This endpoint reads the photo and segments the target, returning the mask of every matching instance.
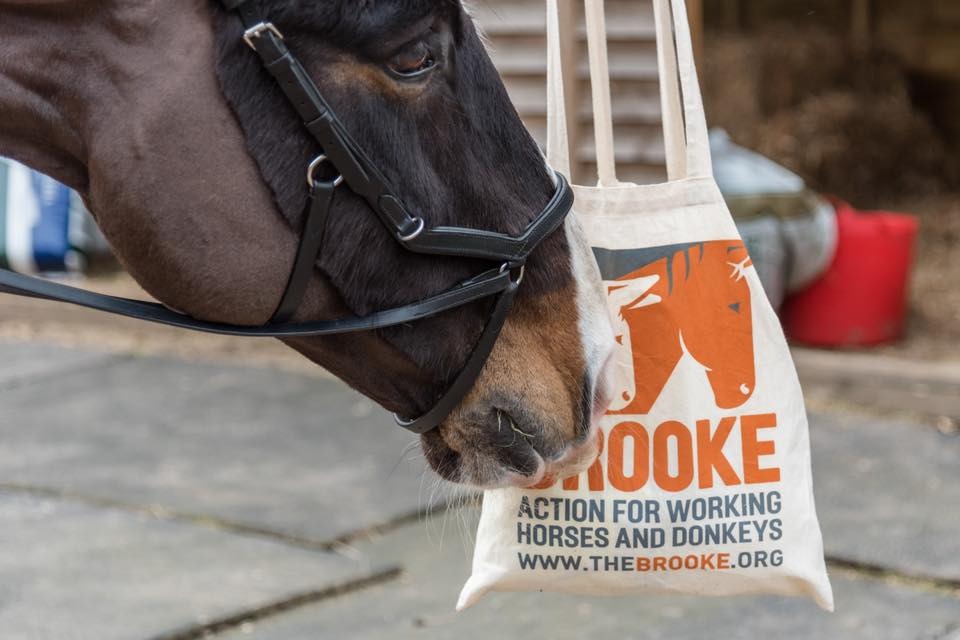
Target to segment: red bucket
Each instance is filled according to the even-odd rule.
[[[834,347],[872,345],[892,341],[902,335],[906,316],[908,283],[913,261],[913,249],[919,225],[916,216],[882,211],[859,212],[845,202],[835,201],[838,225],[837,252],[831,265],[823,276],[809,287],[788,299],[783,309],[782,318],[786,334],[794,340],[812,345]]]

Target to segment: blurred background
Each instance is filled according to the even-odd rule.
[[[688,0],[717,179],[793,347],[810,415],[816,494],[839,612],[829,617],[805,602],[768,597],[709,600],[688,598],[596,599],[534,594],[492,596],[465,615],[451,615],[457,591],[468,574],[476,502],[462,503],[425,470],[415,439],[393,428],[388,415],[277,342],[199,335],[26,299],[0,296],[0,546],[15,552],[0,554],[0,637],[16,639],[129,638],[422,638],[740,637],[956,640],[960,637],[960,125],[960,3],[928,0]],[[76,194],[25,167],[0,159],[0,265],[119,295],[146,296],[118,266]],[[652,8],[642,0],[606,0],[618,177],[650,184],[665,180]],[[543,0],[478,0],[471,5],[521,117],[542,144],[546,125]],[[569,123],[574,149],[574,182],[595,183],[590,87],[581,2],[561,2]]]
[[[803,0],[691,0],[688,5],[714,155],[715,172],[775,307],[826,275],[838,249],[842,252],[835,288],[815,291],[786,312],[786,329],[796,340],[826,346],[862,346],[901,341],[893,350],[936,359],[948,355],[960,334],[960,290],[950,275],[960,268],[960,201],[957,197],[960,175],[960,4],[951,2],[884,0],[807,1]],[[606,1],[618,178],[641,183],[665,181],[652,7],[644,1]],[[546,131],[541,2],[483,2],[477,12],[491,40],[493,53],[522,116],[541,141]],[[585,36],[578,2],[562,3],[567,70],[568,125],[575,150],[574,180],[582,184],[595,182],[591,102]],[[888,217],[852,218],[850,209],[899,211],[915,214],[919,232],[908,219]],[[820,195],[841,211],[840,229],[810,198],[809,193]],[[862,317],[838,318],[863,305]],[[856,292],[869,300],[849,300]]]

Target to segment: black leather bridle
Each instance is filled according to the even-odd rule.
[[[419,435],[437,427],[472,387],[499,336],[523,276],[524,265],[531,251],[562,224],[573,203],[573,194],[564,177],[555,172],[555,193],[547,205],[519,236],[459,227],[442,226],[427,229],[422,217],[411,215],[381,173],[346,130],[296,57],[289,51],[279,30],[261,13],[256,0],[220,0],[225,9],[237,12],[244,27],[243,39],[256,52],[323,151],[306,169],[309,203],[293,267],[280,303],[268,325],[248,327],[198,320],[155,303],[103,295],[0,269],[0,292],[73,304],[114,314],[187,329],[225,335],[286,338],[330,335],[387,328],[427,317],[488,297],[496,296],[487,324],[462,370],[432,408],[419,418],[408,420],[395,415],[397,424]],[[403,248],[416,253],[484,259],[497,266],[444,291],[417,302],[360,317],[352,316],[333,320],[296,323],[288,322],[301,302],[322,246],[326,219],[336,189],[342,184],[363,198]],[[317,172],[325,163],[336,172],[336,177],[320,179]]]

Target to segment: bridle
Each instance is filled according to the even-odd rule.
[[[198,320],[155,303],[104,295],[0,269],[0,293],[57,301],[165,325],[224,335],[286,338],[331,335],[380,329],[412,322],[489,297],[496,296],[487,323],[462,370],[429,411],[417,418],[408,420],[395,415],[397,424],[419,435],[435,428],[471,389],[498,338],[523,277],[525,262],[534,248],[561,225],[573,203],[572,191],[563,176],[554,171],[555,191],[547,205],[519,236],[452,226],[427,227],[423,217],[411,215],[377,167],[369,159],[331,109],[297,58],[289,51],[279,30],[261,13],[256,0],[220,0],[226,11],[236,11],[244,27],[243,39],[260,58],[323,151],[305,169],[309,200],[294,263],[283,295],[268,325],[249,327]],[[322,248],[326,221],[336,189],[344,185],[363,198],[403,249],[423,254],[483,259],[498,265],[448,289],[411,304],[375,312],[363,317],[351,316],[332,320],[295,323],[288,322],[300,304]],[[319,170],[324,164],[335,170],[335,178],[319,178]]]

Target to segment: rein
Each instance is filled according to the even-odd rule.
[[[127,317],[197,331],[234,336],[286,338],[331,335],[381,329],[415,321],[489,297],[496,297],[484,330],[461,371],[429,411],[414,420],[395,416],[397,424],[419,435],[436,428],[472,388],[498,338],[523,277],[524,264],[538,244],[561,226],[573,203],[572,191],[564,177],[554,171],[555,193],[545,207],[519,236],[447,225],[427,229],[423,217],[411,215],[382,174],[354,140],[320,93],[300,62],[285,45],[282,34],[260,11],[256,0],[220,0],[225,9],[237,12],[244,28],[243,39],[260,59],[324,151],[305,168],[309,200],[294,264],[284,292],[271,320],[263,326],[251,327],[204,321],[171,310],[160,304],[105,295],[0,269],[0,293],[66,303]],[[343,185],[362,197],[403,248],[421,254],[485,259],[497,266],[421,301],[360,316],[350,316],[332,320],[289,323],[300,304],[323,244],[325,224],[336,190]],[[317,170],[327,164],[338,174],[330,179],[319,179]]]

